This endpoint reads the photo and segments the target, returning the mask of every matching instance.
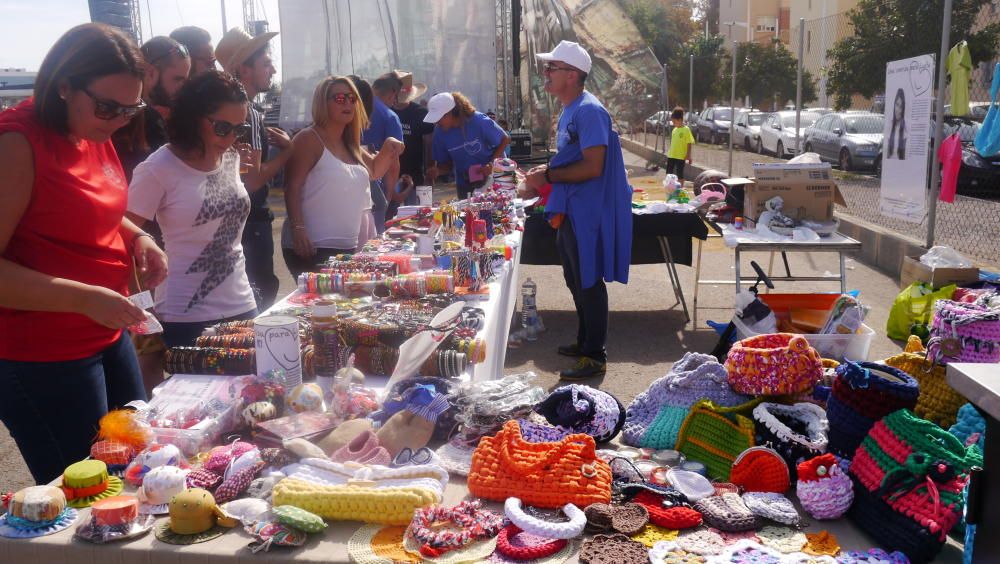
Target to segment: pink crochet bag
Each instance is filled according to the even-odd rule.
[[[949,362],[992,363],[1000,362],[1000,311],[991,309],[979,303],[965,303],[948,300],[936,300],[927,349],[927,356],[935,362],[945,365]]]
[[[729,385],[737,392],[750,395],[784,395],[797,394],[811,389],[822,379],[823,371],[821,357],[803,336],[784,333],[776,333],[756,336],[741,340],[734,344],[727,357],[725,364],[728,374]]]

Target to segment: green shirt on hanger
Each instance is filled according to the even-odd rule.
[[[969,115],[969,81],[972,65],[969,49],[966,41],[961,41],[950,50],[946,63],[948,72],[951,76],[951,115],[958,116]]]

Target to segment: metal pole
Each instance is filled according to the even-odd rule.
[[[928,223],[926,242],[926,248],[934,246],[937,201],[940,190],[940,163],[934,154],[941,145],[943,133],[944,111],[944,90],[946,75],[946,64],[949,48],[953,0],[945,0],[941,41],[940,54],[936,62],[938,68],[937,87],[935,106],[935,114],[936,118],[933,149],[931,153],[932,166],[930,179]]]
[[[731,87],[730,109],[731,113],[730,120],[729,145],[728,168],[728,173],[731,178],[733,175],[733,142],[735,118],[735,85],[736,63],[736,51],[737,43],[733,40],[732,47],[732,64]],[[730,24],[730,35],[731,37],[732,24]]]
[[[689,112],[693,111],[693,72],[694,56],[692,53],[689,57],[689,105],[688,110]]]
[[[795,146],[795,155],[801,154],[800,149],[800,118],[802,103],[802,84],[803,66],[804,44],[804,18],[800,18],[799,23],[799,36],[796,93],[796,116],[795,125],[796,129]]]
[[[222,29],[223,36],[228,30],[226,18],[226,11],[225,0],[220,0],[222,20],[223,30]]]

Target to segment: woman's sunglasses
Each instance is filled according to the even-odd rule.
[[[120,117],[126,120],[130,120],[146,107],[146,103],[140,100],[137,104],[131,105],[124,105],[112,100],[99,98],[91,93],[86,87],[81,90],[88,95],[95,103],[94,115],[99,119],[110,121]]]
[[[212,124],[215,135],[219,137],[225,137],[231,133],[235,133],[236,137],[239,138],[243,137],[250,133],[251,127],[249,124],[245,123],[234,124],[223,120],[215,120],[206,116],[206,119]]]
[[[349,102],[352,104],[356,103],[358,99],[356,95],[348,93],[334,93],[327,96],[327,100],[330,101],[331,100],[338,104],[343,105]]]

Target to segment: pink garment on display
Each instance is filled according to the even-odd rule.
[[[949,203],[953,203],[955,197],[957,185],[957,181],[962,161],[962,145],[959,135],[955,133],[943,140],[938,152],[938,158],[942,163],[941,173],[942,177],[941,182],[941,187],[939,195],[939,200]]]

